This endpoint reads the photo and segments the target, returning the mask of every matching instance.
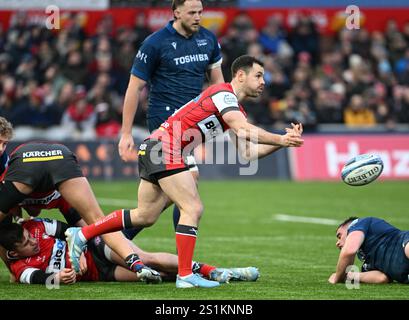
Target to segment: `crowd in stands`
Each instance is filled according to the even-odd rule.
[[[336,123],[359,128],[382,124],[392,130],[398,123],[409,123],[409,21],[400,30],[393,19],[389,21],[384,30],[370,33],[364,28],[353,30],[343,29],[332,35],[320,34],[309,17],[302,17],[294,28],[284,28],[282,18],[273,15],[262,30],[257,30],[247,13],[240,13],[228,27],[226,33],[218,35],[223,55],[223,70],[226,81],[230,80],[230,65],[235,58],[243,54],[250,54],[264,61],[266,86],[264,94],[259,98],[246,104],[248,115],[253,122],[268,128],[279,128],[292,121],[302,122],[307,130],[314,131],[318,124]],[[109,16],[101,20],[94,34],[86,34],[83,28],[84,16],[80,13],[71,15],[60,30],[49,30],[38,25],[27,25],[24,12],[16,16],[15,20],[7,31],[0,30],[0,115],[11,121],[21,135],[32,135],[33,130],[46,131],[55,139],[85,139],[117,137],[121,126],[122,104],[128,81],[130,68],[138,48],[145,37],[151,33],[142,14],[136,14],[134,27],[114,29]],[[145,128],[145,115],[149,90],[144,90],[134,124]]]

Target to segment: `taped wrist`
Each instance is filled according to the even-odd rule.
[[[7,214],[9,211],[11,209],[18,204],[28,196],[18,191],[17,189],[11,181],[3,181],[0,185],[0,211]]]

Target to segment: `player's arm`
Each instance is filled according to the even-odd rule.
[[[208,76],[209,82],[211,85],[215,84],[224,83],[224,77],[222,71],[221,66],[217,66],[217,67],[210,68],[208,72]]]
[[[381,284],[390,283],[391,281],[387,275],[382,272],[378,270],[370,270],[372,271],[360,272],[348,272],[346,279],[351,281],[353,280],[358,281],[361,283],[377,284]]]
[[[233,131],[236,136],[240,139],[244,139],[252,142],[258,144],[264,144],[272,146],[281,147],[300,147],[303,143],[303,141],[298,134],[296,134],[293,132],[288,132],[284,135],[274,134],[256,126],[249,123],[243,114],[243,113],[238,110],[233,110],[226,112],[222,115],[223,119],[226,123]]]
[[[235,145],[239,152],[242,158],[248,161],[251,161],[256,159],[260,159],[264,157],[281,149],[281,146],[275,146],[264,144],[257,144],[247,140],[243,139],[239,139],[232,130],[229,130],[229,134],[232,141]],[[287,133],[290,132],[297,134],[301,137],[302,131],[303,131],[302,124],[298,124],[296,125],[292,123],[292,129],[286,128]]]
[[[328,281],[333,284],[339,283],[340,282],[344,282],[346,277],[346,271],[349,266],[353,265],[355,258],[357,252],[361,246],[363,242],[365,237],[363,232],[358,230],[350,233],[347,237],[344,245],[341,250],[337,264],[336,273],[332,274]]]
[[[147,82],[131,74],[130,77],[127,90],[125,95],[124,102],[122,120],[121,138],[118,147],[121,158],[125,161],[131,160],[132,158],[131,152],[133,151],[134,146],[134,142],[132,132],[133,123],[137,109],[139,100],[140,94]]]
[[[31,268],[29,267],[24,270],[21,273],[19,280],[20,283],[29,284],[57,284],[62,283],[67,284],[76,283],[76,275],[74,270],[66,268],[57,273],[49,273],[42,270],[35,268]]]
[[[10,181],[4,181],[0,183],[0,222],[4,220],[7,216],[10,211],[15,207],[23,200],[28,196],[24,195],[18,188],[25,185],[18,183],[14,183]]]
[[[212,53],[209,66],[208,65],[207,75],[209,82],[211,85],[215,84],[224,83],[224,79],[222,70],[221,68],[223,60],[220,45],[215,35],[211,33],[212,43]]]

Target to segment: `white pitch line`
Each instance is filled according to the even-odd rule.
[[[126,199],[122,199],[104,198],[97,198],[99,204],[102,205],[114,206],[123,207],[127,207],[132,208],[136,207],[137,203],[137,202],[135,199],[134,201]]]
[[[308,223],[316,224],[329,225],[338,225],[341,223],[338,221],[333,219],[317,218],[312,217],[296,216],[289,215],[283,214],[275,214],[274,218],[279,221],[291,222]]]

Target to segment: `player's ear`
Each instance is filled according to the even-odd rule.
[[[7,256],[12,259],[17,259],[19,258],[19,254],[15,251],[14,250],[10,250],[7,252]]]
[[[239,82],[244,82],[246,74],[245,70],[240,69],[237,71],[237,75],[236,75]]]
[[[174,16],[175,19],[179,19],[180,17],[180,11],[177,7],[173,12]]]

